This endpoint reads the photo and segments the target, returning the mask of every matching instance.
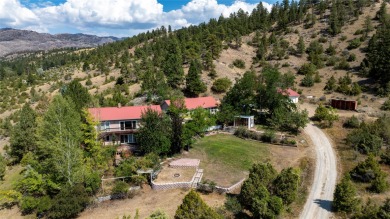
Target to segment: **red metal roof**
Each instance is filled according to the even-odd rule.
[[[161,107],[158,105],[151,105],[147,106],[135,106],[113,107],[90,108],[88,110],[95,119],[99,121],[109,121],[122,120],[141,119],[142,114],[144,111],[145,113],[148,108],[150,108],[158,112],[161,112]]]
[[[198,107],[207,108],[212,108],[217,107],[218,104],[216,99],[210,96],[206,97],[190,98],[186,98],[184,99],[185,105],[188,110],[192,110],[198,108]],[[170,103],[170,100],[165,100],[165,102],[169,107]]]
[[[279,89],[278,88],[278,92],[284,95],[288,95],[290,97],[299,97],[300,95],[296,92],[293,90],[289,88],[285,90]]]

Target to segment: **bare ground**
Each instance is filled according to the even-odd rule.
[[[172,219],[177,208],[182,202],[182,200],[188,191],[180,189],[160,191],[152,190],[149,186],[145,186],[141,191],[140,194],[131,199],[114,201],[110,201],[96,205],[95,207],[88,209],[82,213],[79,218],[87,219],[104,218],[115,218],[130,214],[134,216],[137,208],[139,210],[140,218],[145,218],[154,211],[160,209],[167,213]],[[221,206],[224,202],[226,196],[215,194],[211,194],[207,195],[201,194],[202,199],[210,206],[213,207]]]

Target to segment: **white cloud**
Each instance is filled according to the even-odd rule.
[[[241,9],[250,13],[255,8],[257,4],[252,4],[237,0],[231,5],[218,4],[217,0],[193,0],[183,6],[179,9],[168,12],[163,12],[163,6],[155,0],[68,0],[64,3],[57,6],[39,4],[41,5],[30,9],[21,5],[19,0],[0,0],[0,26],[7,26],[17,28],[31,29],[38,31],[48,31],[55,33],[68,31],[75,32],[94,33],[100,35],[114,35],[119,36],[130,35],[164,25],[170,25],[174,28],[178,28],[207,21],[211,18],[218,18],[221,14],[226,16]],[[265,7],[270,8],[269,4],[263,3]]]
[[[184,5],[181,9],[171,11],[165,14],[165,23],[171,25],[176,28],[180,28],[180,27],[207,21],[211,18],[218,18],[221,14],[227,18],[231,13],[236,12],[240,9],[250,13],[258,4],[251,4],[244,1],[236,0],[233,4],[229,6],[222,4],[218,4],[217,0],[191,0],[188,4]],[[267,3],[263,3],[264,7],[270,9],[271,5]]]
[[[39,26],[39,18],[30,10],[25,7],[22,6],[19,1],[15,0],[1,0],[0,3],[0,24],[1,26],[10,27],[22,28],[27,27],[32,25],[37,26]]]

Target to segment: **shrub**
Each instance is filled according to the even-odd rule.
[[[349,118],[344,122],[343,127],[348,128],[359,128],[360,124],[360,122],[358,118],[354,116],[353,116]]]
[[[126,182],[118,180],[119,181],[116,181],[114,186],[112,190],[112,198],[115,199],[123,199],[127,198],[127,195],[129,190],[129,186]]]
[[[315,74],[315,73],[317,69],[315,65],[311,63],[306,63],[302,65],[298,71],[298,74],[305,75],[311,75]]]
[[[231,80],[226,77],[224,78],[220,78],[214,81],[214,82],[211,88],[214,92],[219,93],[223,93],[227,91],[231,86],[232,84]]]
[[[360,47],[361,43],[360,39],[356,38],[358,39],[355,39],[351,40],[347,48],[349,50],[355,49],[359,47]]]
[[[364,182],[366,183],[371,182],[382,175],[382,171],[381,170],[378,162],[372,154],[368,156],[368,158],[364,161],[359,163],[355,168],[350,171],[350,174],[353,180],[359,182]]]
[[[306,87],[312,87],[314,84],[314,79],[312,75],[306,75],[301,81],[300,85]]]
[[[347,36],[343,35],[340,37],[340,41],[345,41],[347,38]]]
[[[241,205],[236,197],[228,195],[224,205],[226,209],[234,214],[238,214],[237,213],[241,212],[242,209]]]
[[[327,48],[325,52],[330,55],[332,55],[332,56],[336,54],[336,48],[331,44],[330,43],[328,48]]]
[[[356,55],[352,53],[352,55],[351,53],[347,60],[348,62],[352,62],[356,60]]]
[[[29,196],[23,196],[21,200],[20,205],[19,205],[21,210],[23,214],[30,214],[35,210],[37,206],[37,202],[36,198]]]
[[[389,99],[385,101],[381,107],[381,110],[388,111],[390,111],[390,99]]]
[[[332,56],[328,58],[326,64],[326,66],[332,66],[336,65],[336,64],[338,60],[339,59],[335,56]]]
[[[381,174],[381,175],[376,177],[372,182],[370,187],[369,190],[376,193],[381,193],[386,191],[389,187],[389,183],[387,182],[385,174]]]
[[[350,69],[350,65],[345,58],[344,59],[343,57],[339,63],[336,68],[342,70],[348,70]]]
[[[364,154],[373,153],[377,154],[379,151],[382,145],[382,139],[378,136],[374,134],[370,133],[369,129],[365,126],[367,125],[362,125],[363,127],[353,131],[347,135],[347,143],[353,147],[356,150]]]
[[[243,69],[245,68],[245,62],[243,60],[239,59],[235,59],[233,62],[233,65],[238,68]]]
[[[53,200],[53,204],[50,210],[49,217],[52,218],[73,218],[77,216],[79,212],[81,212],[87,205],[89,201],[89,197],[85,190],[85,188],[81,185],[74,185],[76,186],[62,188],[59,194],[57,194]]]
[[[87,82],[86,80],[86,85],[89,86],[93,85],[92,84],[92,83],[91,79],[88,78]]]
[[[323,43],[327,42],[327,38],[326,38],[322,36],[317,40],[321,43]]]
[[[274,131],[270,130],[266,130],[264,134],[263,134],[261,138],[263,142],[266,142],[271,143],[276,141],[276,136]]]

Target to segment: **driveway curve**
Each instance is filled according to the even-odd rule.
[[[335,154],[330,141],[323,131],[311,123],[306,126],[304,130],[306,134],[310,137],[314,145],[316,154],[316,165],[312,187],[308,196],[306,203],[302,212],[300,216],[301,219],[326,219],[332,217],[331,207],[333,196],[334,190],[336,185],[337,175],[337,162]]]

